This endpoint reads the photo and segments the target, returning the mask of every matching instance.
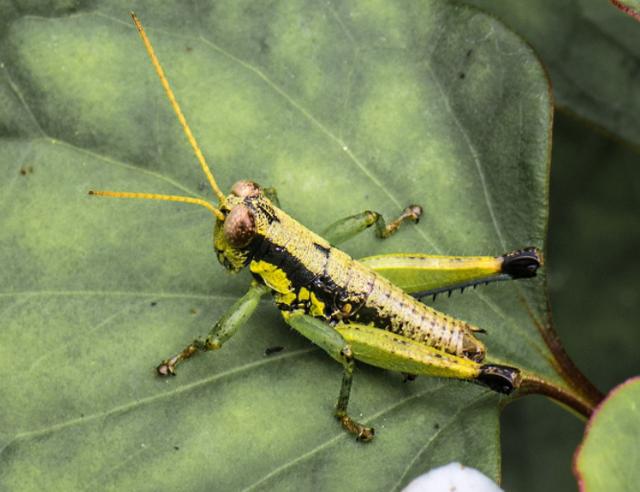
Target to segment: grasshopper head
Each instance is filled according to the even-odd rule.
[[[222,211],[225,216],[223,220],[217,219],[214,231],[214,247],[219,261],[226,268],[234,272],[241,270],[250,261],[252,248],[255,238],[263,223],[263,207],[258,205],[270,205],[269,200],[264,195],[260,186],[251,181],[243,180],[235,183],[232,187],[231,192],[226,198],[226,204]]]

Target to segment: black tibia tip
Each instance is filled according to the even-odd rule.
[[[514,278],[526,278],[535,277],[538,269],[542,264],[542,256],[540,252],[537,248],[531,247],[507,253],[503,256],[502,273],[506,274]]]
[[[520,371],[516,368],[500,365],[486,364],[481,367],[481,373],[476,379],[476,381],[484,385],[497,392],[505,394],[509,394],[519,387],[521,379]]]
[[[243,198],[257,195],[260,193],[260,189],[259,185],[252,181],[246,180],[242,180],[237,182],[232,186],[231,191],[236,196]]]

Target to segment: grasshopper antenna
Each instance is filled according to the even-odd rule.
[[[226,207],[226,198],[220,189],[188,124],[172,90],[159,61],[139,19],[134,12],[129,12],[141,38],[169,101],[197,158],[201,168],[206,176],[213,191],[217,197],[222,208]],[[98,191],[90,190],[89,195],[119,198],[128,198],[151,199],[196,204],[206,207],[219,219],[224,221],[225,217],[221,210],[212,205],[205,200],[181,196],[146,193],[115,192],[107,191]]]
[[[208,209],[219,219],[223,221],[225,220],[224,214],[218,209],[205,200],[201,199],[183,196],[147,193],[129,192],[123,192],[101,191],[91,190],[87,193],[90,195],[117,198],[132,198],[171,201],[183,203],[196,204],[204,207]]]

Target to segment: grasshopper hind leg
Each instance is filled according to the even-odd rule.
[[[345,357],[344,370],[338,402],[336,406],[335,416],[340,422],[343,428],[349,432],[355,435],[357,440],[364,442],[368,442],[373,439],[375,432],[373,428],[365,426],[355,421],[348,415],[347,410],[351,389],[353,372],[355,365],[351,351],[349,347],[341,351]]]
[[[486,364],[480,367],[480,374],[476,377],[476,381],[481,384],[486,386],[495,391],[504,394],[511,394],[514,390],[520,386],[521,379],[521,374],[518,369],[508,366],[492,364]]]
[[[340,391],[335,411],[335,416],[341,424],[344,429],[355,436],[358,441],[369,442],[374,438],[374,429],[357,422],[350,417],[347,410],[352,385],[353,373],[355,366],[352,349],[339,333],[326,323],[301,313],[292,313],[282,312],[284,319],[294,329],[320,347],[335,360],[341,363],[344,368]]]

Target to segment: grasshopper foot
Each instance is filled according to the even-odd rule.
[[[350,433],[356,435],[356,440],[364,442],[369,442],[374,438],[375,431],[372,427],[368,427],[358,423],[346,414],[337,414],[336,417],[341,423],[343,428]]]
[[[196,340],[182,351],[178,354],[170,358],[164,360],[156,369],[157,374],[163,377],[176,375],[176,365],[194,355],[200,350],[204,350],[201,348],[202,344],[197,340]]]
[[[408,220],[417,224],[423,213],[423,207],[413,204],[406,207],[402,212],[400,216],[388,224],[385,224],[383,217],[376,213],[377,217],[376,222],[376,233],[378,237],[383,239],[389,237],[395,233],[403,222]]]
[[[418,223],[420,218],[423,213],[423,208],[419,205],[412,204],[414,205],[410,205],[403,210],[401,217],[404,219],[412,220],[413,222]]]
[[[158,375],[163,377],[170,376],[176,376],[176,357],[172,357],[174,358],[164,360],[161,364],[156,367],[156,371]]]

